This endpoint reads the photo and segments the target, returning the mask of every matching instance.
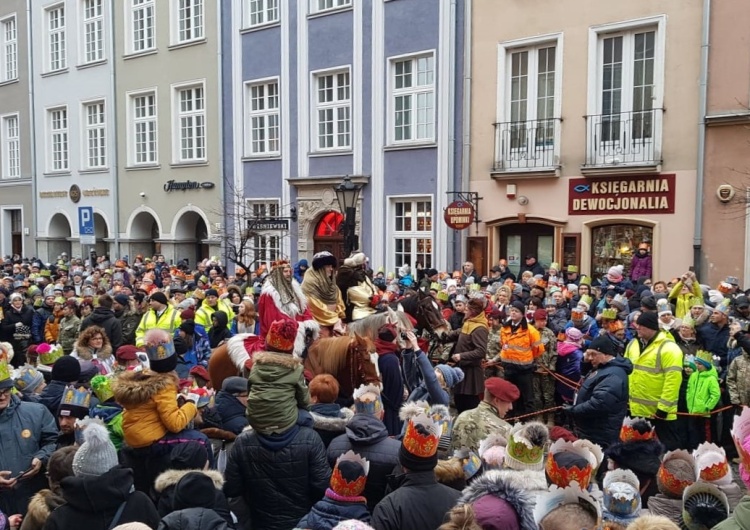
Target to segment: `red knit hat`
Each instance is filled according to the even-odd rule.
[[[290,353],[294,350],[294,346],[297,333],[298,325],[295,321],[289,320],[279,320],[273,322],[270,327],[266,337],[266,344],[269,349],[277,352]]]

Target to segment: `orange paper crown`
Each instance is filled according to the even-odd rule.
[[[625,325],[623,321],[617,320],[613,320],[615,321],[610,322],[608,326],[608,330],[613,333],[617,331],[625,329]]]
[[[576,446],[572,443],[559,439],[551,446],[545,466],[545,471],[548,478],[551,483],[563,488],[568,486],[575,482],[579,484],[582,489],[587,489],[593,473],[595,459],[587,448],[580,446]],[[571,453],[581,457],[589,462],[582,469],[577,466],[565,467],[559,466],[554,458],[555,455],[564,452]]]
[[[440,434],[440,428],[432,419],[425,414],[421,413],[410,420],[407,427],[402,443],[405,449],[411,454],[417,457],[424,458],[429,458],[435,455],[437,451]]]
[[[626,443],[640,441],[648,441],[653,439],[655,435],[654,427],[648,421],[643,418],[634,418],[626,417],[623,421],[620,433],[620,440]],[[643,434],[633,428],[633,423],[637,421],[645,421],[649,426],[651,430]]]
[[[281,267],[290,265],[290,261],[283,259],[275,261],[271,264],[272,269],[274,269],[278,267]]]
[[[657,482],[662,493],[674,496],[674,498],[681,498],[683,493],[686,488],[695,482],[694,478],[682,480],[678,479],[674,474],[667,470],[665,464],[671,460],[683,460],[691,464],[695,467],[695,460],[691,454],[684,450],[677,450],[666,453],[663,458],[662,463],[657,474]]]
[[[365,459],[351,450],[349,450],[338,458],[331,477],[330,484],[331,489],[339,495],[349,497],[353,497],[361,495],[365,487],[369,468],[369,462]],[[362,468],[362,472],[355,480],[349,481],[343,476],[340,470],[340,463],[349,461],[357,464]]]
[[[725,450],[717,445],[712,443],[705,442],[700,444],[693,454],[699,473],[700,479],[707,482],[716,483],[732,483],[732,476]]]

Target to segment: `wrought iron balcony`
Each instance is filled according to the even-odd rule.
[[[621,167],[621,166],[654,167],[661,164],[661,138],[663,109],[648,110],[586,116],[586,155],[584,168]]]
[[[548,119],[495,123],[495,153],[494,172],[514,172],[551,171],[559,167],[559,145],[561,118],[552,118]]]

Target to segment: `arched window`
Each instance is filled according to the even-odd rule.
[[[316,226],[315,231],[315,237],[339,237],[340,233],[340,227],[344,220],[344,216],[340,212],[331,211],[324,214]]]

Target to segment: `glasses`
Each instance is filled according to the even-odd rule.
[[[12,389],[11,388],[8,388],[4,389],[0,389],[0,397],[5,397],[9,395],[10,395]]]
[[[96,336],[89,339],[92,341],[97,341],[104,340],[102,336]]]

